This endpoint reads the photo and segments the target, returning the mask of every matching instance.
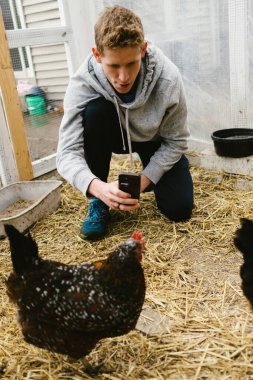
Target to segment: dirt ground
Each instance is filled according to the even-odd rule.
[[[59,128],[63,113],[52,112],[41,115],[32,115],[24,114],[24,119],[25,131],[27,139],[30,154],[32,162],[47,156],[55,153],[57,148]]]

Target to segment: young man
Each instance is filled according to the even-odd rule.
[[[143,165],[141,176],[141,192],[153,189],[159,210],[172,221],[182,221],[190,218],[193,206],[193,186],[187,158],[183,154],[187,148],[187,139],[189,135],[186,122],[187,110],[181,77],[177,68],[159,49],[145,41],[141,20],[132,11],[120,6],[111,6],[104,10],[95,26],[95,47],[71,80],[67,90],[64,102],[64,116],[60,128],[57,155],[57,169],[62,176],[91,199],[81,232],[83,238],[93,239],[105,236],[110,217],[110,209],[117,209],[123,211],[131,211],[139,208],[140,202],[118,188],[118,181],[108,183],[107,179],[109,172],[112,153],[128,153],[129,149],[139,154]]]

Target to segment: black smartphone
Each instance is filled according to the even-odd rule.
[[[119,189],[130,194],[131,194],[131,198],[135,199],[139,199],[140,197],[140,178],[141,180],[140,174],[124,172],[124,173],[119,174]]]

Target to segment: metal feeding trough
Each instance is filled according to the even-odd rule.
[[[211,137],[214,143],[215,152],[220,156],[231,157],[237,158],[250,156],[253,155],[253,129],[249,128],[232,128],[228,129],[224,129],[218,130],[212,133]]]
[[[4,224],[10,224],[14,226],[22,232],[26,231],[28,228],[45,215],[57,209],[60,203],[60,187],[63,181],[55,180],[40,180],[36,181],[24,181],[11,184],[0,189],[0,238],[5,238]]]

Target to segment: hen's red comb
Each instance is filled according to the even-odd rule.
[[[143,236],[141,232],[135,231],[134,231],[132,235],[132,238],[136,240],[139,240],[141,243],[143,248],[145,243]]]
[[[133,239],[143,241],[143,237],[141,232],[135,231],[134,231],[132,235],[132,237]]]
[[[141,249],[139,251],[139,255],[138,259],[141,263],[142,257],[141,251],[145,248],[145,244],[144,239],[141,232],[135,231],[134,231],[132,235],[132,238],[136,240],[139,240]]]

